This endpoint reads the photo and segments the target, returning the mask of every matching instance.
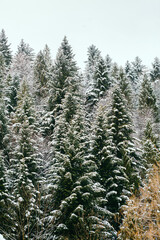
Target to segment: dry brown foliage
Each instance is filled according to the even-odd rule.
[[[160,240],[160,166],[158,165],[159,166],[154,166],[154,167],[147,182],[144,186],[140,191],[140,195],[139,197],[133,196],[131,197],[125,210],[125,215],[122,226],[121,226],[118,237],[119,240]]]

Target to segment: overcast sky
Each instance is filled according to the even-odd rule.
[[[84,62],[87,58],[87,49],[92,43],[100,50],[103,56],[110,55],[110,57],[120,65],[124,65],[127,60],[133,61],[136,56],[140,57],[145,65],[150,66],[155,56],[160,57],[160,0],[0,0],[0,31],[2,27],[5,31],[12,49],[14,53],[22,37],[35,51],[35,53],[44,48],[44,45],[47,43],[51,50],[54,59],[58,49],[65,34],[66,35],[73,49],[74,54],[79,67],[84,68]]]

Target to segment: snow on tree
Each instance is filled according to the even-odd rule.
[[[48,46],[46,44],[44,50],[39,52],[35,60],[34,65],[34,77],[35,81],[34,86],[35,84],[35,90],[37,95],[43,97],[43,98],[46,97],[47,93],[48,93],[49,81],[53,80],[52,79],[52,62],[50,54],[50,50]]]
[[[156,57],[154,60],[154,62],[152,64],[152,70],[150,72],[151,80],[154,81],[160,79],[160,62],[159,58]]]
[[[96,64],[93,75],[92,89],[88,92],[86,98],[86,102],[89,112],[92,110],[93,110],[94,105],[105,95],[107,90],[108,90],[111,85],[111,80],[109,77],[106,64],[102,57],[99,57],[99,58]]]
[[[67,92],[70,85],[70,79],[80,79],[78,76],[78,69],[74,60],[74,55],[66,37],[65,36],[58,51],[55,62],[53,68],[53,75],[52,80],[49,84],[49,88],[50,88],[48,101],[46,114],[44,117],[43,121],[46,126],[47,132],[46,134],[49,135],[53,132],[53,128],[55,123],[55,119],[60,113],[61,109],[61,105],[66,93]]]
[[[158,122],[158,108],[156,102],[156,98],[151,85],[150,81],[149,81],[147,76],[145,75],[143,79],[143,81],[141,86],[141,90],[139,96],[139,108],[142,113],[143,114],[147,113],[148,117],[149,115],[154,116],[156,122],[157,120]],[[150,115],[149,113],[150,111]]]
[[[121,67],[119,71],[118,83],[122,93],[123,93],[128,103],[131,104],[132,94],[131,87],[129,82],[125,74],[123,69]]]
[[[16,77],[11,77],[11,75],[8,75],[7,79],[6,80],[6,84],[4,93],[5,97],[5,102],[6,108],[8,112],[9,115],[11,112],[15,112],[17,104],[18,96],[17,96],[19,88],[20,82],[18,78]]]
[[[0,34],[0,53],[2,53],[2,55],[3,55],[6,66],[9,66],[11,64],[12,58],[10,47],[10,44],[8,44],[8,40],[5,33],[4,29],[3,28]]]
[[[0,233],[3,234],[7,233],[9,230],[11,226],[11,222],[9,216],[9,212],[8,205],[9,207],[8,200],[9,199],[8,186],[7,180],[8,171],[5,164],[3,156],[0,156],[0,223],[1,221],[0,229]]]
[[[24,54],[29,57],[31,61],[33,60],[34,56],[33,49],[28,45],[30,44],[25,43],[23,39],[20,41],[20,43],[17,48],[18,48],[17,51],[17,55],[20,54]]]
[[[158,163],[160,159],[159,147],[157,142],[158,142],[156,138],[153,133],[151,124],[149,121],[146,126],[146,128],[144,132],[143,147],[143,152],[142,156],[144,163],[144,168],[145,170],[143,174],[145,175],[148,170],[150,170],[152,168],[153,164],[157,165],[157,161]]]
[[[28,87],[24,81],[20,88],[16,110],[11,119],[10,120],[10,130],[9,135],[10,137],[9,142],[10,146],[9,157],[10,165],[9,169],[10,183],[9,189],[11,194],[11,199],[9,208],[12,210],[10,216],[12,224],[10,235],[13,237],[17,236],[17,239],[34,239],[37,233],[40,221],[39,217],[41,214],[38,203],[40,183],[40,174],[42,165],[41,162],[41,157],[38,151],[38,144],[36,139],[38,135],[36,131],[36,116],[34,115],[34,111],[31,99],[29,95]]]
[[[108,200],[107,204],[107,208],[118,216],[118,212],[128,198],[128,197],[134,189],[138,187],[140,179],[138,171],[138,168],[140,164],[136,155],[136,151],[132,137],[133,132],[130,118],[126,108],[125,102],[121,92],[119,88],[116,88],[113,92],[113,98],[111,106],[111,109],[108,114],[108,128],[107,132],[108,136],[107,138],[106,149],[107,155],[104,162],[106,170],[106,180],[107,200]],[[114,220],[113,223],[117,229],[118,225]]]
[[[20,82],[27,81],[27,85],[28,83],[32,88],[33,84],[33,55],[34,57],[33,49],[27,44],[22,40],[21,40],[20,44],[19,44],[17,52],[13,58],[12,64],[11,67],[10,73],[13,78],[18,78]]]
[[[73,96],[67,92],[63,104],[63,111],[56,120],[54,132],[53,146],[54,148],[52,166],[50,174],[50,179],[52,180],[49,186],[54,189],[52,192],[53,209],[49,211],[51,215],[49,219],[51,219],[50,226],[52,232],[56,235],[55,239],[71,238],[78,239],[85,239],[88,237],[93,237],[110,239],[111,231],[114,231],[107,219],[103,220],[103,216],[107,215],[108,211],[104,209],[103,196],[105,191],[102,187],[99,182],[95,181],[97,179],[96,166],[94,162],[85,156],[86,148],[87,145],[86,138],[84,118],[84,114],[75,98],[76,107],[69,109],[68,104]]]
[[[5,240],[3,236],[0,234],[0,240]]]
[[[144,65],[142,64],[142,60],[137,56],[133,62],[132,63],[132,69],[134,76],[133,82],[139,81],[138,80],[139,78],[142,74],[144,69]]]

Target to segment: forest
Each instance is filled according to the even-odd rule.
[[[160,239],[160,144],[159,136],[160,132],[160,60],[156,55],[150,69],[144,65],[138,56],[131,62],[127,61],[123,67],[114,62],[109,55],[104,58],[98,48],[94,44],[88,47],[84,71],[77,66],[72,48],[65,35],[59,47],[55,59],[52,59],[50,48],[46,45],[36,55],[29,44],[22,39],[13,56],[11,46],[3,28],[0,33],[0,189],[0,233],[7,240],[128,240],[156,240]]]

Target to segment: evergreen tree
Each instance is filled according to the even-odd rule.
[[[149,121],[146,126],[146,128],[144,132],[143,150],[143,154],[142,156],[144,163],[144,167],[147,172],[148,168],[150,170],[153,164],[155,164],[155,166],[160,159],[160,154],[158,148],[157,140],[152,131],[151,123]]]
[[[47,90],[49,83],[50,80],[51,82],[52,74],[52,62],[50,54],[50,50],[47,45],[46,45],[43,51],[40,51],[37,56],[34,65],[34,74],[35,82],[36,94],[42,97],[46,97],[48,90]]]
[[[64,98],[68,88],[69,87],[68,78],[77,76],[77,71],[78,69],[74,60],[74,55],[73,55],[71,46],[70,46],[66,37],[65,36],[58,51],[57,56],[55,62],[53,75],[51,96],[50,96],[48,104],[49,110],[51,111],[53,110],[58,113],[59,112],[61,103]]]
[[[103,168],[107,169],[106,174],[106,183],[107,197],[108,201],[107,206],[109,210],[117,215],[121,207],[125,203],[129,196],[131,191],[138,187],[139,181],[140,180],[138,170],[140,164],[136,155],[136,151],[132,137],[133,129],[132,131],[131,121],[125,105],[125,103],[121,93],[120,89],[116,88],[113,92],[113,98],[110,112],[108,114],[108,134],[106,146],[107,150],[107,155],[105,159]],[[118,226],[117,223],[113,221],[113,224],[115,224],[116,230]]]
[[[7,133],[7,118],[5,112],[5,108],[3,104],[1,104],[0,113],[0,150],[4,150],[4,138]]]
[[[154,60],[154,62],[152,64],[152,69],[150,73],[151,79],[153,81],[160,79],[160,62],[159,58],[156,57]]]
[[[87,99],[87,104],[90,110],[88,111],[92,111],[93,107],[104,95],[109,88],[111,84],[111,80],[109,78],[107,68],[104,60],[102,59],[104,58],[100,58],[97,63],[95,67],[95,69],[93,77],[93,87],[89,94],[88,92]]]
[[[14,182],[14,186],[12,194],[13,194],[13,200],[11,206],[12,213],[11,218],[13,227],[12,227],[11,231],[10,236],[19,240],[28,238],[29,239],[35,239],[37,229],[39,221],[38,216],[38,209],[36,199],[37,199],[35,187],[34,187],[33,183],[29,177],[30,175],[26,162],[26,160],[22,155],[20,156],[22,157],[18,156],[19,160],[15,165],[16,169],[16,172]]]
[[[114,62],[112,66],[112,70],[111,75],[114,81],[114,83],[117,83],[118,74],[119,70],[119,68],[116,62]]]
[[[120,69],[119,74],[119,80],[118,78],[119,82],[119,86],[121,90],[121,91],[124,95],[129,104],[131,104],[131,95],[132,93],[130,85],[128,80],[127,77],[126,77],[124,72],[123,69]]]
[[[105,191],[97,181],[96,165],[91,159],[87,159],[85,155],[87,146],[86,139],[86,135],[84,125],[84,114],[81,110],[76,97],[72,94],[67,92],[62,107],[63,107],[62,112],[56,119],[56,123],[54,133],[53,148],[54,146],[53,154],[52,167],[48,179],[50,179],[50,190],[52,194],[52,202],[53,209],[49,211],[53,214],[47,219],[52,219],[50,222],[49,232],[52,231],[55,236],[55,239],[86,239],[103,238],[110,239],[111,231],[114,231],[108,221],[103,221],[103,217],[109,213],[104,208],[105,199],[103,199],[104,191]],[[75,104],[68,106],[71,102]]]
[[[98,48],[97,48],[93,45],[91,45],[88,49],[88,58],[86,63],[85,76],[85,84],[84,82],[85,88],[86,98],[87,106],[89,103],[89,106],[91,101],[91,105],[93,104],[94,100],[92,102],[92,98],[94,98],[94,82],[94,78],[97,64],[98,64],[99,59],[102,59],[101,54]],[[96,96],[95,97],[96,99]]]
[[[12,67],[10,72],[12,77],[14,78],[18,78],[20,82],[27,81],[27,85],[28,83],[31,87],[32,90],[33,86],[33,62],[34,56],[33,49],[27,44],[22,40],[21,39],[20,45],[19,43],[18,49],[13,59],[12,63]]]
[[[80,81],[80,79],[78,75],[78,69],[74,60],[74,55],[73,55],[71,46],[70,46],[66,37],[65,36],[58,51],[57,55],[53,69],[53,77],[49,87],[50,87],[49,97],[48,101],[47,112],[43,120],[42,126],[43,125],[45,125],[46,130],[43,131],[45,131],[45,135],[51,135],[53,132],[53,130],[55,122],[55,118],[60,114],[62,102],[69,88],[71,79],[76,82]]]
[[[108,54],[107,55],[105,58],[105,60],[108,76],[111,72],[112,68],[112,60]]]
[[[18,78],[17,77],[13,77],[13,78],[9,75],[8,74],[7,80],[5,94],[5,101],[6,107],[8,111],[9,115],[11,112],[15,112],[17,104],[18,97],[17,95],[19,88],[20,83]]]
[[[158,108],[156,102],[156,98],[153,92],[153,90],[151,84],[148,79],[146,75],[145,74],[141,87],[141,89],[139,97],[139,109],[144,112],[148,111],[146,110],[148,109],[152,110],[153,114],[153,117],[154,115],[156,121],[158,121]]]
[[[10,233],[12,237],[16,236],[18,240],[27,238],[32,239],[36,239],[41,214],[39,208],[38,200],[39,196],[40,180],[40,171],[42,166],[41,161],[41,157],[38,151],[38,144],[37,137],[39,137],[36,130],[36,118],[32,104],[31,97],[29,96],[28,87],[24,81],[20,89],[18,96],[18,101],[15,113],[13,115],[10,121],[10,147],[9,151],[10,165],[10,175],[11,182],[9,188],[11,195],[12,200],[9,207],[10,207],[12,215],[10,216],[13,226]]]
[[[6,76],[6,68],[4,58],[2,53],[0,53],[0,99],[2,99],[3,95],[5,82]]]
[[[144,66],[142,64],[142,60],[137,56],[133,62],[132,63],[132,67],[134,75],[135,82],[137,79],[138,81],[138,78],[142,75],[144,68]]]
[[[23,39],[22,39],[19,45],[18,44],[17,56],[19,54],[23,54],[29,57],[31,61],[32,59],[33,61],[34,56],[33,49],[28,45],[30,44],[25,43]]]
[[[0,233],[4,235],[8,233],[11,226],[11,222],[9,216],[8,202],[9,198],[8,188],[7,181],[7,174],[8,172],[4,162],[4,160],[2,156],[0,158],[0,223],[1,221],[0,229]]]
[[[2,53],[2,55],[3,55],[6,66],[9,66],[11,63],[12,57],[10,49],[10,45],[8,44],[8,40],[5,34],[5,32],[3,28],[0,34],[0,53]]]

